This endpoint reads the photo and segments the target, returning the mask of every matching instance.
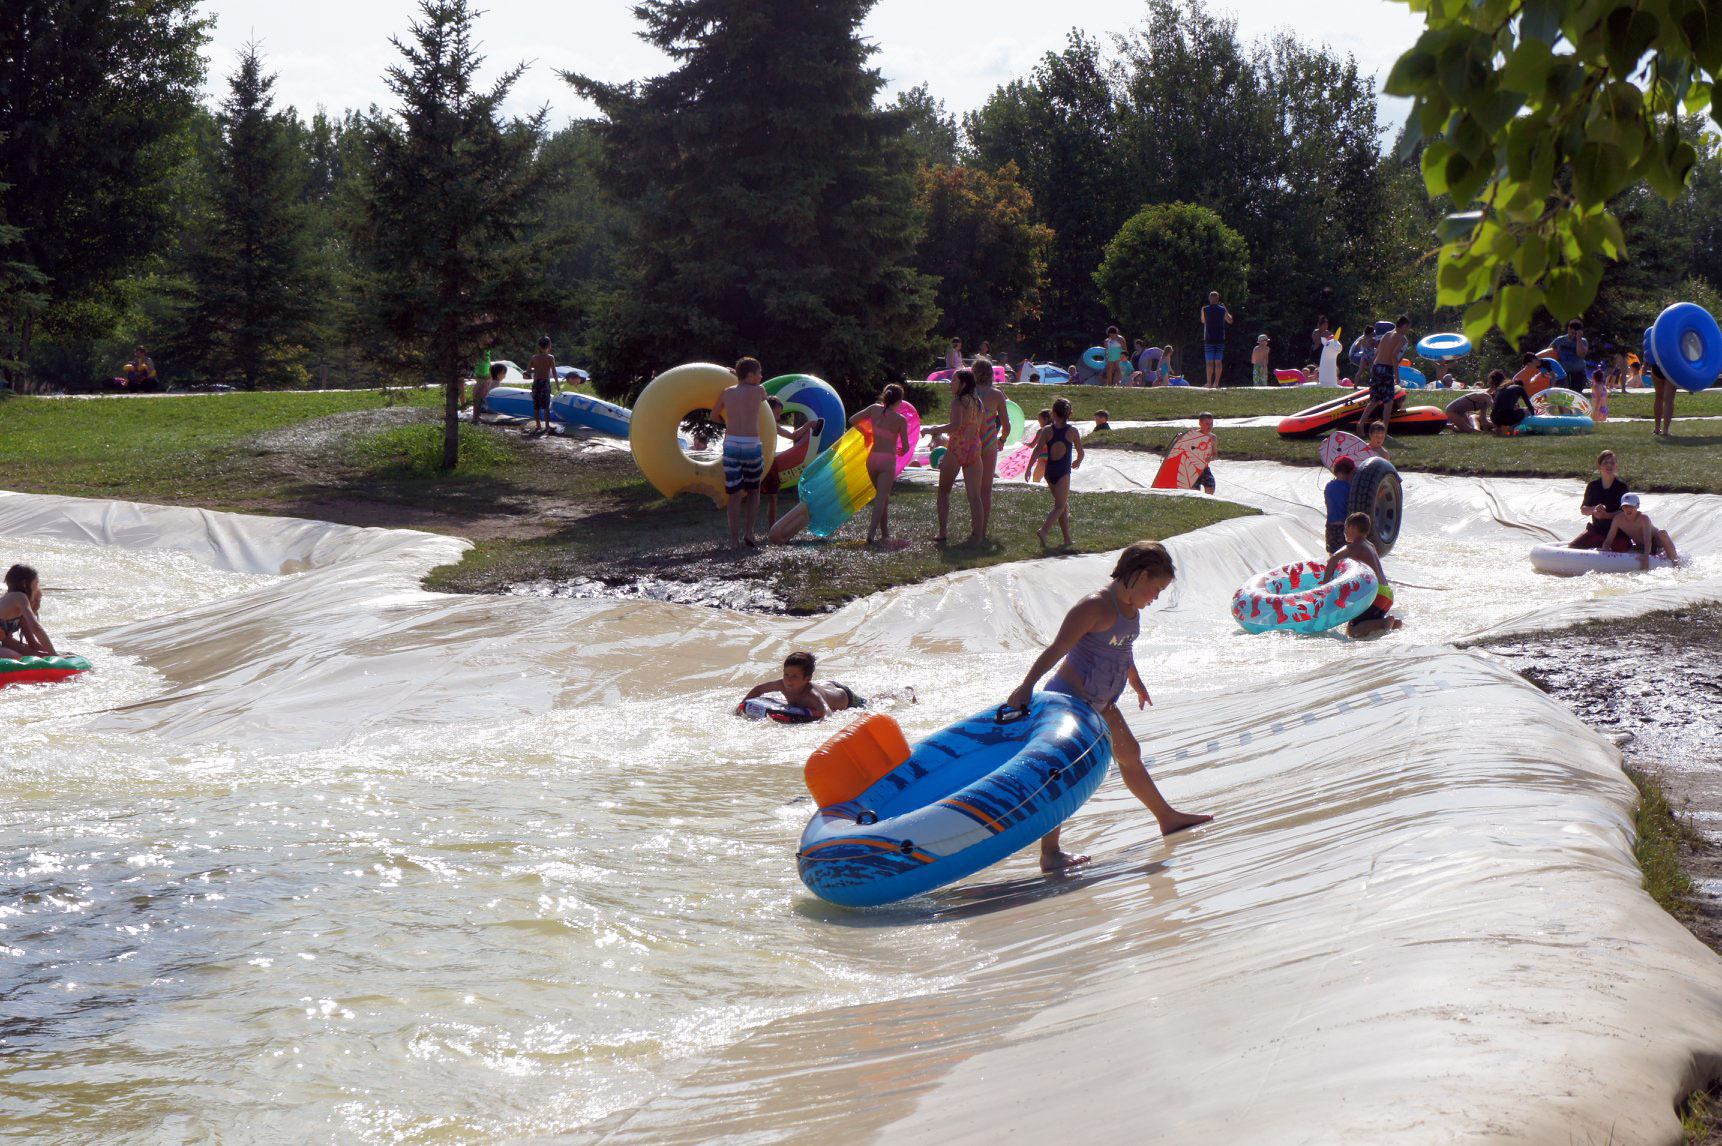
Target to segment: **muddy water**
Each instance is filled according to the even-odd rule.
[[[1105,555],[958,574],[803,620],[647,601],[456,598],[420,592],[417,578],[461,548],[447,537],[0,495],[5,552],[89,593],[54,596],[46,619],[99,668],[68,686],[0,691],[7,750],[0,786],[0,1126],[24,1138],[111,1141],[503,1141],[543,1135],[658,1142],[734,1135],[762,1141],[980,1140],[1006,1125],[1037,1141],[1084,1119],[1118,1141],[1417,1141],[1420,1125],[1538,1140],[1656,1140],[1671,1124],[1670,1095],[1700,1053],[1722,1046],[1722,982],[1709,955],[1638,891],[1625,828],[1632,797],[1611,746],[1489,659],[1448,645],[1483,632],[1562,624],[1590,610],[1624,618],[1675,596],[1722,598],[1713,498],[1658,505],[1698,563],[1641,578],[1533,579],[1521,567],[1528,541],[1567,527],[1578,484],[1417,479],[1406,486],[1420,517],[1389,561],[1411,628],[1379,643],[1241,634],[1226,613],[1231,590],[1251,572],[1317,546],[1320,490],[1304,471],[1235,463],[1220,474],[1227,491],[1269,512],[1173,541],[1181,579],[1146,618],[1139,654],[1156,707],[1129,715],[1173,801],[1221,816],[1213,826],[1166,841],[1113,780],[1067,832],[1098,863],[1075,880],[1044,880],[1024,856],[949,891],[870,914],[828,909],[799,888],[791,852],[808,810],[798,768],[830,728],[762,728],[726,716],[739,692],[800,646],[864,692],[912,683],[922,703],[895,710],[912,739],[999,700],[1078,594],[1104,581]],[[1089,480],[1133,489],[1145,480],[1122,458]],[[1595,1085],[1565,1099],[1575,1069]]]

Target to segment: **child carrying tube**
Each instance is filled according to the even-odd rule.
[[[1106,721],[1119,771],[1131,793],[1153,814],[1164,836],[1213,820],[1213,816],[1180,812],[1167,802],[1142,764],[1141,749],[1117,704],[1127,684],[1135,694],[1140,710],[1152,702],[1133,661],[1133,646],[1140,630],[1140,610],[1155,600],[1173,581],[1175,573],[1170,554],[1158,542],[1140,541],[1123,550],[1106,586],[1082,598],[1068,613],[1052,643],[1042,652],[1006,703],[1013,708],[1026,708],[1036,683],[1057,665],[1047,690],[1074,696],[1092,705]],[[1041,869],[1050,873],[1087,862],[1090,856],[1067,853],[1059,847],[1060,829],[1054,829],[1041,840]]]

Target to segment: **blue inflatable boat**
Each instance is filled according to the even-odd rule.
[[[626,408],[579,393],[566,392],[553,396],[550,410],[552,420],[568,425],[587,428],[607,435],[627,439],[630,433],[631,411]],[[534,417],[530,389],[518,387],[496,387],[486,396],[486,407],[491,413],[526,419]]]
[[[818,897],[842,906],[861,907],[894,902],[964,878],[1032,844],[1071,815],[1098,789],[1113,755],[1106,723],[1090,705],[1068,695],[1042,692],[1033,697],[1026,713],[991,709],[950,726],[908,749],[890,716],[870,713],[832,738],[808,762],[808,784],[821,806],[803,831],[797,855],[800,878]]]

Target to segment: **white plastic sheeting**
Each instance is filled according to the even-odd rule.
[[[880,912],[845,913],[814,902],[794,880],[800,760],[830,729],[760,727],[721,715],[795,647],[862,691],[914,683],[923,702],[894,710],[914,738],[1005,694],[1076,596],[1105,581],[1109,555],[1050,560],[965,573],[858,602],[819,619],[764,618],[653,603],[450,597],[420,592],[417,578],[465,546],[433,535],[52,498],[0,496],[6,549],[97,592],[50,600],[50,629],[99,662],[76,686],[0,693],[11,736],[0,809],[16,847],[0,848],[9,885],[84,906],[24,908],[0,940],[7,997],[35,1034],[0,1064],[22,1127],[133,1138],[292,1136],[313,1125],[345,1139],[505,1138],[573,1131],[618,1141],[955,1139],[1080,1137],[1094,1141],[1675,1141],[1674,1101],[1722,1052],[1722,969],[1641,892],[1630,849],[1630,791],[1612,747],[1486,657],[1450,647],[1463,638],[1722,597],[1715,498],[1647,496],[1645,508],[1696,562],[1642,576],[1541,578],[1523,560],[1530,544],[1577,531],[1580,483],[1406,477],[1407,529],[1387,564],[1408,629],[1372,644],[1238,631],[1225,604],[1248,573],[1320,550],[1320,483],[1312,471],[1220,459],[1221,493],[1270,511],[1171,541],[1179,581],[1146,618],[1137,657],[1157,706],[1130,717],[1171,800],[1218,821],[1168,841],[1115,781],[1070,823],[1065,842],[1096,854],[1094,868],[1072,879],[1044,880],[1025,855],[946,892]],[[101,905],[173,893],[197,870],[236,906],[176,907],[171,930],[134,905],[120,961]],[[1091,452],[1078,487],[1145,487],[1156,458]],[[134,1109],[107,1102],[116,1077],[152,1096]],[[81,1026],[104,1005],[118,1008],[113,1027]],[[144,705],[70,721],[61,712]]]

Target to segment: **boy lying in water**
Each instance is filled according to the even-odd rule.
[[[816,658],[809,652],[793,652],[785,659],[782,677],[754,686],[743,699],[743,704],[769,692],[780,692],[788,705],[808,710],[817,721],[833,713],[851,708],[866,708],[866,698],[859,696],[847,686],[834,681],[814,682],[812,677],[816,667]]]

